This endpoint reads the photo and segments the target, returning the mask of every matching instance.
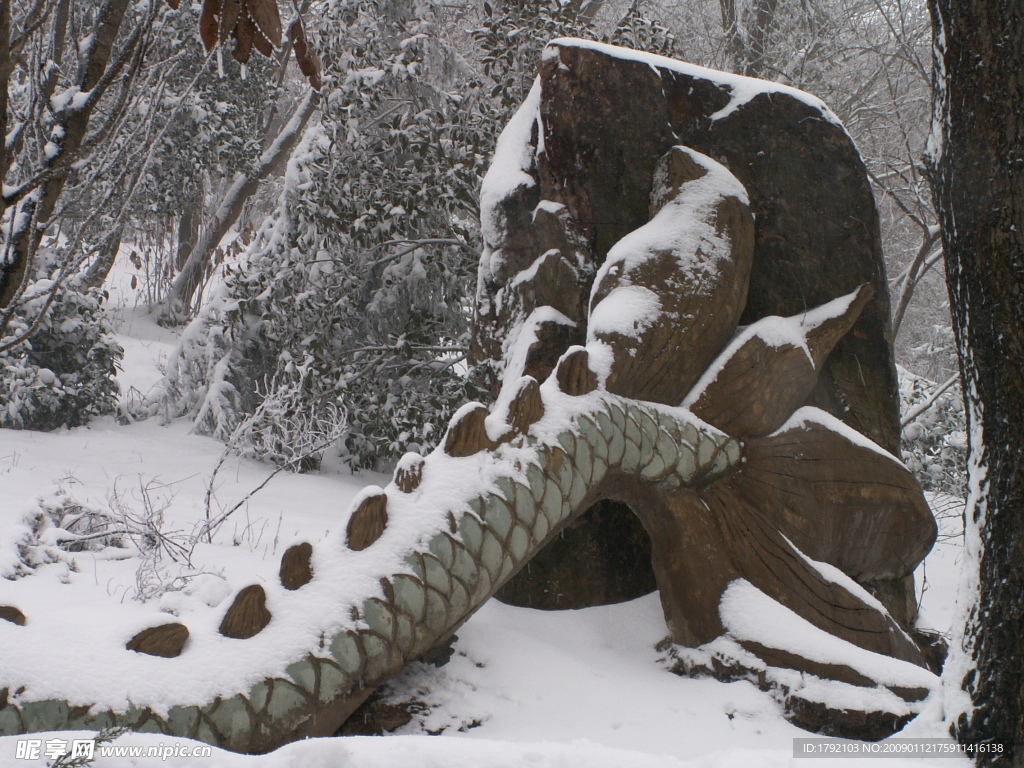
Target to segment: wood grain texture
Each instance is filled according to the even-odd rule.
[[[811,660],[792,652],[767,646],[753,641],[741,641],[740,645],[770,666],[801,671],[825,679],[836,680],[857,686],[873,688],[877,686],[876,682],[846,665],[825,663]]]
[[[189,631],[185,625],[178,623],[169,623],[160,626],[148,628],[135,635],[126,645],[127,649],[136,652],[159,657],[172,658],[180,655],[189,637]]]
[[[298,589],[311,581],[313,576],[312,561],[313,546],[308,541],[289,547],[282,556],[279,572],[279,579],[284,588],[293,591]]]
[[[423,473],[424,460],[422,456],[416,456],[413,460],[409,460],[412,455],[408,453],[403,459],[402,464],[395,470],[394,481],[397,487],[404,493],[412,493],[417,489],[422,481]]]
[[[767,435],[782,425],[798,406],[804,403],[816,385],[818,375],[804,350],[791,344],[779,346],[770,345],[760,335],[750,337],[728,360],[722,370],[690,408],[695,415],[729,434],[744,436]]]
[[[377,494],[368,496],[364,499],[352,514],[346,527],[346,542],[348,547],[355,551],[361,551],[367,548],[377,541],[383,533],[388,521],[387,506],[387,496],[382,492]]]
[[[464,411],[451,422],[444,443],[444,450],[450,457],[466,457],[494,447],[493,441],[488,437],[484,422],[488,414],[486,406],[478,403],[470,410]]]
[[[862,446],[819,424],[806,423],[769,437],[745,441],[746,465],[730,484],[737,497],[748,505],[757,506],[767,521],[810,557],[833,565],[854,578],[867,580],[902,577],[913,571],[933,545],[938,530],[917,481],[897,460]]]
[[[589,353],[584,349],[580,348],[572,351],[563,356],[559,362],[555,374],[561,391],[571,396],[582,396],[594,391],[598,387],[597,377],[589,366]]]
[[[537,380],[531,377],[526,377],[521,380],[519,388],[509,406],[507,421],[515,434],[525,434],[531,426],[542,418],[544,414],[544,406]]]
[[[272,616],[266,606],[266,593],[261,585],[250,585],[239,591],[220,624],[219,631],[222,636],[238,639],[247,639],[253,637],[261,631],[270,623]]]
[[[710,515],[717,523],[722,542],[735,569],[755,587],[818,628],[867,650],[925,666],[923,658],[913,641],[900,629],[893,619],[840,584],[827,579],[801,554],[760,510],[740,497],[727,484],[718,484],[700,495]]]
[[[13,606],[0,606],[0,620],[4,620],[23,627],[26,623],[26,616],[21,610]]]
[[[741,576],[721,538],[705,504],[696,493],[686,490],[667,494],[655,493],[643,488],[633,488],[629,495],[630,505],[640,518],[650,538],[652,551],[651,561],[667,626],[675,643],[693,648],[719,637],[725,631],[718,611],[721,598],[729,583]]]
[[[767,340],[758,330],[762,326],[770,339],[773,334],[774,317],[755,323],[746,331],[751,335],[737,348],[727,351],[727,359],[713,363],[720,370],[688,407],[700,418],[730,434],[742,436],[765,436],[781,427],[795,410],[806,403],[817,386],[819,373],[832,350],[845,333],[849,331],[874,293],[874,289],[866,283],[855,292],[846,312],[815,322],[807,320],[799,324],[805,341],[803,346]]]
[[[640,264],[619,266],[605,271],[593,291],[591,313],[599,310],[600,302],[621,287],[648,289],[657,299],[660,307],[656,321],[629,334],[599,330],[592,332],[592,337],[609,345],[615,358],[605,385],[610,392],[633,398],[672,405],[679,404],[733,335],[745,305],[754,244],[754,224],[748,205],[735,196],[720,198],[706,220],[690,221],[691,236],[678,236],[682,245],[644,255]],[[686,196],[688,181],[698,180],[702,170],[682,148],[673,148],[657,165],[664,183],[656,192]],[[715,237],[708,241],[702,234],[710,221],[714,225]],[[692,241],[699,244],[691,251]]]
[[[847,310],[816,323],[806,320],[804,324],[806,331],[807,347],[813,359],[815,368],[820,370],[834,348],[852,329],[876,295],[876,290],[872,284],[864,283],[853,293]]]

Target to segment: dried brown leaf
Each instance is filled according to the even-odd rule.
[[[258,27],[256,27],[254,32],[253,43],[254,47],[263,55],[267,57],[271,57],[274,51],[274,47],[270,41],[261,33]]]
[[[211,51],[217,45],[218,39],[219,24],[218,19],[221,13],[221,7],[220,0],[204,0],[200,18],[200,34],[204,47],[207,52]]]
[[[307,77],[311,85],[318,92],[322,86],[321,74],[322,66],[319,55],[312,47],[308,45],[301,19],[298,19],[290,25],[288,33],[293,45],[296,61],[302,74]]]
[[[255,25],[247,15],[243,14],[239,18],[238,22],[235,28],[235,33],[236,45],[232,53],[233,58],[241,64],[246,64],[250,58],[256,31]]]
[[[305,73],[313,89],[320,92],[322,86],[322,81],[321,77],[322,65],[319,55],[315,50],[311,49],[307,58],[310,60],[309,72]]]
[[[277,4],[277,0],[243,0],[247,5],[249,15],[259,31],[274,48],[279,47],[282,39],[282,27]]]
[[[241,6],[239,0],[223,0],[221,18],[219,32],[219,39],[222,44],[233,36],[235,29],[241,10]]]
[[[288,34],[294,49],[297,61],[307,55],[307,43],[301,19],[297,19],[289,26]]]

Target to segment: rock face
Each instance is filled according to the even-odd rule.
[[[592,278],[616,241],[648,221],[655,166],[671,147],[681,143],[720,161],[746,186],[755,220],[754,260],[743,323],[771,315],[790,316],[853,291],[866,282],[875,288],[875,298],[829,360],[814,397],[816,403],[893,453],[898,448],[898,394],[888,326],[889,305],[876,211],[863,164],[846,131],[821,102],[797,91],[653,57],[623,58],[621,48],[556,40],[545,52],[537,88],[516,120],[526,124],[533,152],[522,157],[521,184],[484,213],[486,248],[481,274],[476,345],[477,359],[502,358],[494,353],[536,307],[550,306],[578,325],[570,336],[580,340]],[[536,278],[522,280],[523,272],[537,265]]]
[[[823,367],[808,402],[830,413],[892,453],[898,449],[898,392],[888,320],[889,308],[876,211],[862,161],[844,128],[822,102],[797,90],[592,43],[559,39],[545,50],[537,84],[503,136],[481,196],[485,249],[481,262],[474,353],[477,362],[493,361],[491,389],[524,373],[544,381],[562,351],[587,339],[587,309],[598,271],[620,239],[648,222],[657,209],[655,178],[671,147],[684,145],[719,161],[745,186],[754,220],[749,289],[742,274],[735,276],[742,325],[772,315],[793,316],[869,284],[874,295]],[[649,586],[646,535],[626,508],[612,514],[605,508],[600,522],[589,526],[585,517],[560,543],[561,553],[544,552],[502,594],[507,600],[541,607],[576,607],[602,602],[609,593],[628,598]],[[610,389],[626,396],[677,405],[692,383],[682,371],[676,385],[643,389],[641,375]],[[904,624],[913,618],[905,577],[868,584]],[[717,219],[736,236],[738,224],[722,211]],[[705,348],[695,344],[691,354],[703,355]]]

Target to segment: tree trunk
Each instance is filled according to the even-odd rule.
[[[56,149],[44,164],[48,175],[38,188],[38,196],[27,202],[23,222],[37,221],[45,226],[56,207],[74,163],[78,160],[95,107],[109,82],[104,85],[101,81],[111,62],[116,42],[129,5],[129,0],[108,0],[97,9],[95,25],[86,45],[82,47],[78,74],[75,80],[82,93],[96,91],[83,107],[64,108],[54,114],[54,124],[63,131],[54,143]],[[0,265],[0,309],[10,306],[30,277],[34,253],[45,232],[45,227],[23,225],[19,227],[12,226],[4,244],[6,263]],[[119,51],[121,60],[126,60],[140,38],[135,37],[128,50]],[[6,89],[8,85],[5,71],[0,68],[0,87]]]
[[[95,288],[101,287],[106,280],[115,262],[120,249],[122,234],[122,229],[118,229],[110,233],[86,271],[86,285]]]
[[[719,0],[723,28],[736,72],[749,77],[762,78],[767,77],[767,49],[770,33],[774,24],[778,0],[756,0],[747,8],[741,3],[738,8],[736,0]]]
[[[962,704],[951,712],[957,737],[964,743],[1002,742],[1004,752],[978,754],[980,765],[1024,766],[1024,688],[1021,684],[1024,650],[1024,475],[1019,469],[1024,451],[1024,145],[1024,4],[999,0],[930,0],[936,43],[936,105],[933,132],[932,180],[941,220],[951,305],[968,415],[970,439],[970,492],[966,516],[965,595],[970,601],[946,679],[951,690],[965,689],[975,706],[966,714]]]
[[[15,63],[11,56],[10,46],[11,38],[11,11],[9,3],[4,2],[0,7],[0,136],[6,137],[8,132],[7,114],[8,104],[8,83],[10,76],[13,72]],[[0,147],[0,179],[5,179],[10,165],[10,158],[13,153],[9,153],[5,142]],[[6,207],[4,195],[0,192],[0,217],[2,217]]]
[[[220,241],[239,218],[246,202],[258,189],[263,180],[281,168],[302,135],[305,126],[313,112],[317,103],[315,93],[311,90],[296,107],[291,118],[261,157],[254,171],[247,174],[239,172],[220,201],[210,221],[182,265],[169,293],[165,320],[174,321],[184,316]]]
[[[178,220],[177,233],[177,244],[175,252],[174,269],[180,271],[185,265],[198,239],[202,213],[201,197],[197,195],[182,212]]]

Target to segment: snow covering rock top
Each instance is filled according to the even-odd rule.
[[[842,122],[822,100],[806,92],[786,85],[711,69],[658,55],[584,39],[572,38],[558,38],[551,41],[542,55],[543,61],[558,59],[557,47],[573,47],[590,49],[612,57],[646,64],[656,71],[664,69],[715,83],[730,90],[730,100],[726,105],[709,116],[712,121],[724,119],[756,97],[763,94],[785,94],[801,101],[819,112],[823,118],[842,128]]]
[[[502,214],[502,203],[521,188],[531,189],[538,183],[531,171],[535,166],[536,125],[541,93],[540,81],[536,79],[524,102],[500,134],[489,168],[482,182],[480,198],[481,216],[481,229],[485,242],[489,244],[501,242],[508,230],[508,221]]]

